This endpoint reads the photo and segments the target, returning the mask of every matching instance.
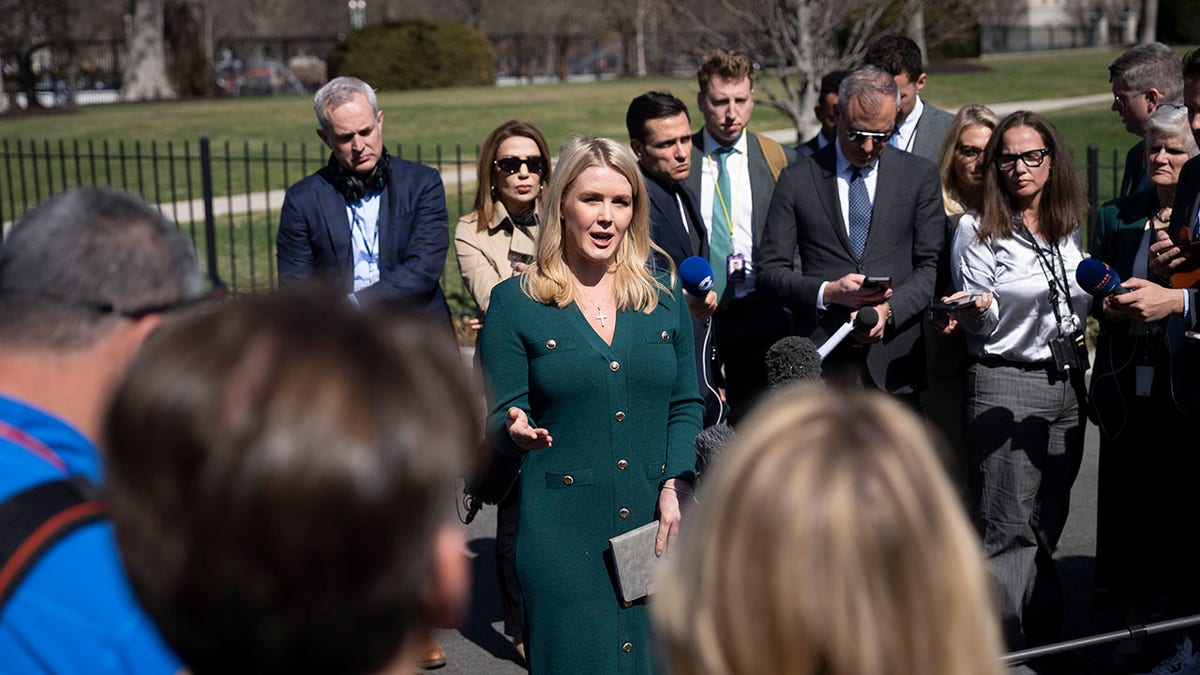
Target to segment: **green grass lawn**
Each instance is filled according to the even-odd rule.
[[[213,144],[213,187],[218,199],[236,202],[238,193],[281,188],[319,167],[328,153],[314,134],[315,122],[309,96],[289,96],[82,107],[70,112],[0,116],[0,220],[10,220],[47,195],[66,186],[98,184],[124,186],[160,203],[200,198],[199,138],[208,135]],[[700,126],[694,103],[697,86],[693,78],[657,78],[517,87],[483,87],[380,93],[380,104],[385,113],[385,139],[392,151],[464,177],[465,187],[447,191],[451,225],[473,201],[473,159],[478,145],[495,125],[512,118],[533,121],[547,136],[552,148],[559,148],[578,132],[625,139],[624,115],[629,99],[650,89],[670,90],[694,108],[693,126]],[[1106,67],[1118,52],[1114,50],[1075,51],[1009,55],[936,64],[922,95],[939,107],[954,108],[968,102],[996,103],[1094,94],[1108,92]],[[240,292],[268,287],[274,275],[273,235],[276,213],[258,213],[218,218],[216,243],[221,277]],[[1135,142],[1104,104],[1047,114],[1062,131],[1079,164],[1085,162],[1088,143],[1099,146],[1101,164],[1122,163],[1126,149]],[[471,312],[451,251],[443,284],[458,314]],[[791,121],[765,104],[766,96],[761,92],[752,127],[759,130],[791,128]],[[1113,196],[1113,173],[1101,172],[1100,201]],[[184,224],[205,260],[202,227]],[[188,212],[168,211],[168,215],[185,223],[194,217]],[[164,160],[169,148],[176,161]],[[19,144],[23,160],[15,158]]]

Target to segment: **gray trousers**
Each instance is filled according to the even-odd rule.
[[[1084,416],[1075,389],[1067,378],[1046,369],[975,363],[968,368],[966,382],[967,409],[965,435],[973,470],[972,483],[976,495],[977,517],[986,558],[998,585],[1004,630],[1011,650],[1058,639],[1062,621],[1062,590],[1052,558],[1069,513],[1070,492],[1080,467],[1083,451]]]

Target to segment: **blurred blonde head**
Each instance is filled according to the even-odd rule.
[[[782,389],[739,428],[744,429],[717,467],[665,573],[652,611],[677,675],[792,673],[799,675],[1000,675],[1000,639],[988,579],[977,540],[940,466],[921,422],[899,404],[880,394],[803,388]]]

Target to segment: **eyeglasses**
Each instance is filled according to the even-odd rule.
[[[894,130],[887,132],[875,132],[847,129],[847,137],[850,142],[855,143],[861,143],[869,138],[873,140],[877,143],[886,142],[890,140],[894,134]]]
[[[1126,107],[1130,100],[1139,96],[1143,96],[1148,92],[1144,91],[1121,95],[1114,94],[1113,98],[1114,100],[1114,104],[1118,109],[1122,109]]]
[[[518,173],[522,164],[525,164],[528,168],[529,172],[541,176],[545,174],[548,169],[545,158],[538,156],[525,157],[527,158],[513,157],[506,157],[498,159],[493,162],[494,166],[504,173],[510,175]]]
[[[984,153],[984,149],[972,146],[957,145],[956,150],[963,158],[970,160],[976,160]]]
[[[1008,171],[1014,168],[1018,159],[1022,162],[1029,168],[1035,168],[1041,166],[1045,159],[1050,153],[1050,149],[1045,148],[1025,152],[1020,154],[1014,154],[998,155],[995,160],[997,167],[1002,171]]]

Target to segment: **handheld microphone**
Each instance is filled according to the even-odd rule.
[[[858,312],[855,319],[844,324],[817,350],[822,361],[854,330],[870,331],[878,322],[878,312],[872,307],[863,307]]]
[[[682,261],[678,268],[681,282],[686,292],[694,296],[704,298],[713,287],[713,270],[708,260],[698,256],[691,256]]]
[[[1077,265],[1076,278],[1078,285],[1090,294],[1096,297],[1106,297],[1110,295],[1128,293],[1129,289],[1123,287],[1119,276],[1111,266],[1095,258],[1085,258]]]
[[[789,336],[781,339],[772,345],[766,354],[765,360],[768,388],[774,388],[794,382],[808,382],[821,380],[821,358],[813,342],[805,337]]]

